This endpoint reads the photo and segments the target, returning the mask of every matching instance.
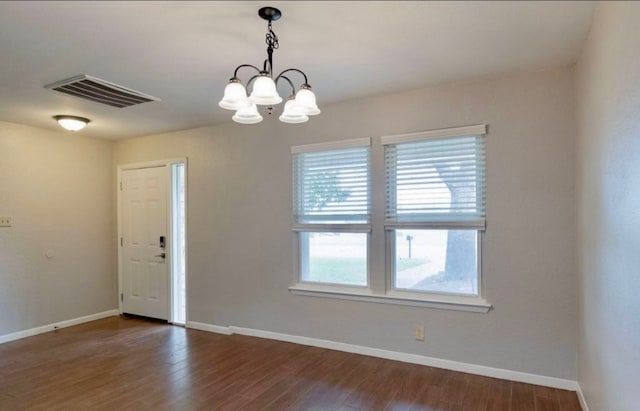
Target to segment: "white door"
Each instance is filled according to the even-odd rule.
[[[121,299],[123,312],[143,316],[167,320],[169,315],[169,285],[170,265],[166,254],[170,248],[168,246],[168,209],[167,204],[168,200],[167,187],[169,167],[163,166],[150,168],[124,170],[121,175],[121,244],[122,292]]]

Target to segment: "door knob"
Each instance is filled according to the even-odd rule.
[[[164,259],[166,258],[166,253],[164,252],[160,253],[162,254],[156,255],[154,256],[156,257],[160,257]]]

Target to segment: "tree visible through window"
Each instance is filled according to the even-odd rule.
[[[345,201],[350,194],[350,191],[345,189],[341,186],[337,171],[333,170],[329,171],[323,171],[311,174],[308,178],[307,182],[309,195],[307,199],[307,207],[314,211],[322,211],[330,203],[339,203]]]
[[[477,275],[476,244],[477,232],[468,230],[449,230],[447,237],[446,260],[444,272],[444,277],[445,281],[473,281]],[[477,192],[475,179],[458,179],[456,171],[460,170],[461,166],[459,161],[450,162],[436,165],[439,176],[450,192],[450,203],[457,204],[474,204]]]
[[[294,153],[294,214],[298,239],[300,274],[300,280],[304,282],[357,286],[366,286],[368,282],[368,266],[367,259],[369,220],[369,139],[366,146]]]
[[[389,232],[393,233],[394,255],[393,287],[397,289],[467,295],[478,295],[479,274],[478,253],[480,236],[478,231],[484,228],[484,135],[419,139],[385,146],[387,185],[386,225]],[[414,265],[406,264],[405,259],[416,260]],[[406,251],[410,247],[411,257]]]

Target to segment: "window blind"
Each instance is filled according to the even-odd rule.
[[[485,135],[473,135],[441,138],[435,138],[385,145],[386,199],[386,223],[403,223],[448,224],[473,227],[485,227]]]
[[[301,224],[368,224],[370,220],[370,146],[308,152],[293,152],[293,210],[296,223]]]

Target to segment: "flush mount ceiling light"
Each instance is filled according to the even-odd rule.
[[[78,131],[84,128],[90,121],[89,119],[81,117],[68,115],[57,115],[53,117],[57,122],[60,126],[69,131]]]
[[[272,21],[278,20],[282,15],[279,9],[271,7],[262,7],[257,14],[263,19],[268,21],[268,29],[266,35],[267,53],[268,57],[264,62],[262,70],[250,64],[242,64],[235,69],[234,74],[225,89],[223,99],[218,103],[221,108],[237,111],[232,118],[235,122],[243,124],[253,124],[261,122],[263,118],[258,111],[257,105],[267,106],[268,113],[272,114],[273,106],[279,104],[283,100],[277,92],[277,85],[281,79],[290,85],[292,92],[284,106],[283,112],[279,117],[280,121],[293,124],[307,122],[310,116],[320,114],[320,110],[316,103],[316,98],[308,82],[306,74],[297,68],[289,68],[279,73],[274,80],[273,67],[273,51],[279,47],[278,38],[272,29]],[[257,73],[247,81],[247,88],[251,87],[251,94],[247,96],[247,91],[238,77],[238,71],[244,67],[254,69]],[[297,92],[293,82],[289,77],[290,73],[297,73],[303,76],[304,82]]]

